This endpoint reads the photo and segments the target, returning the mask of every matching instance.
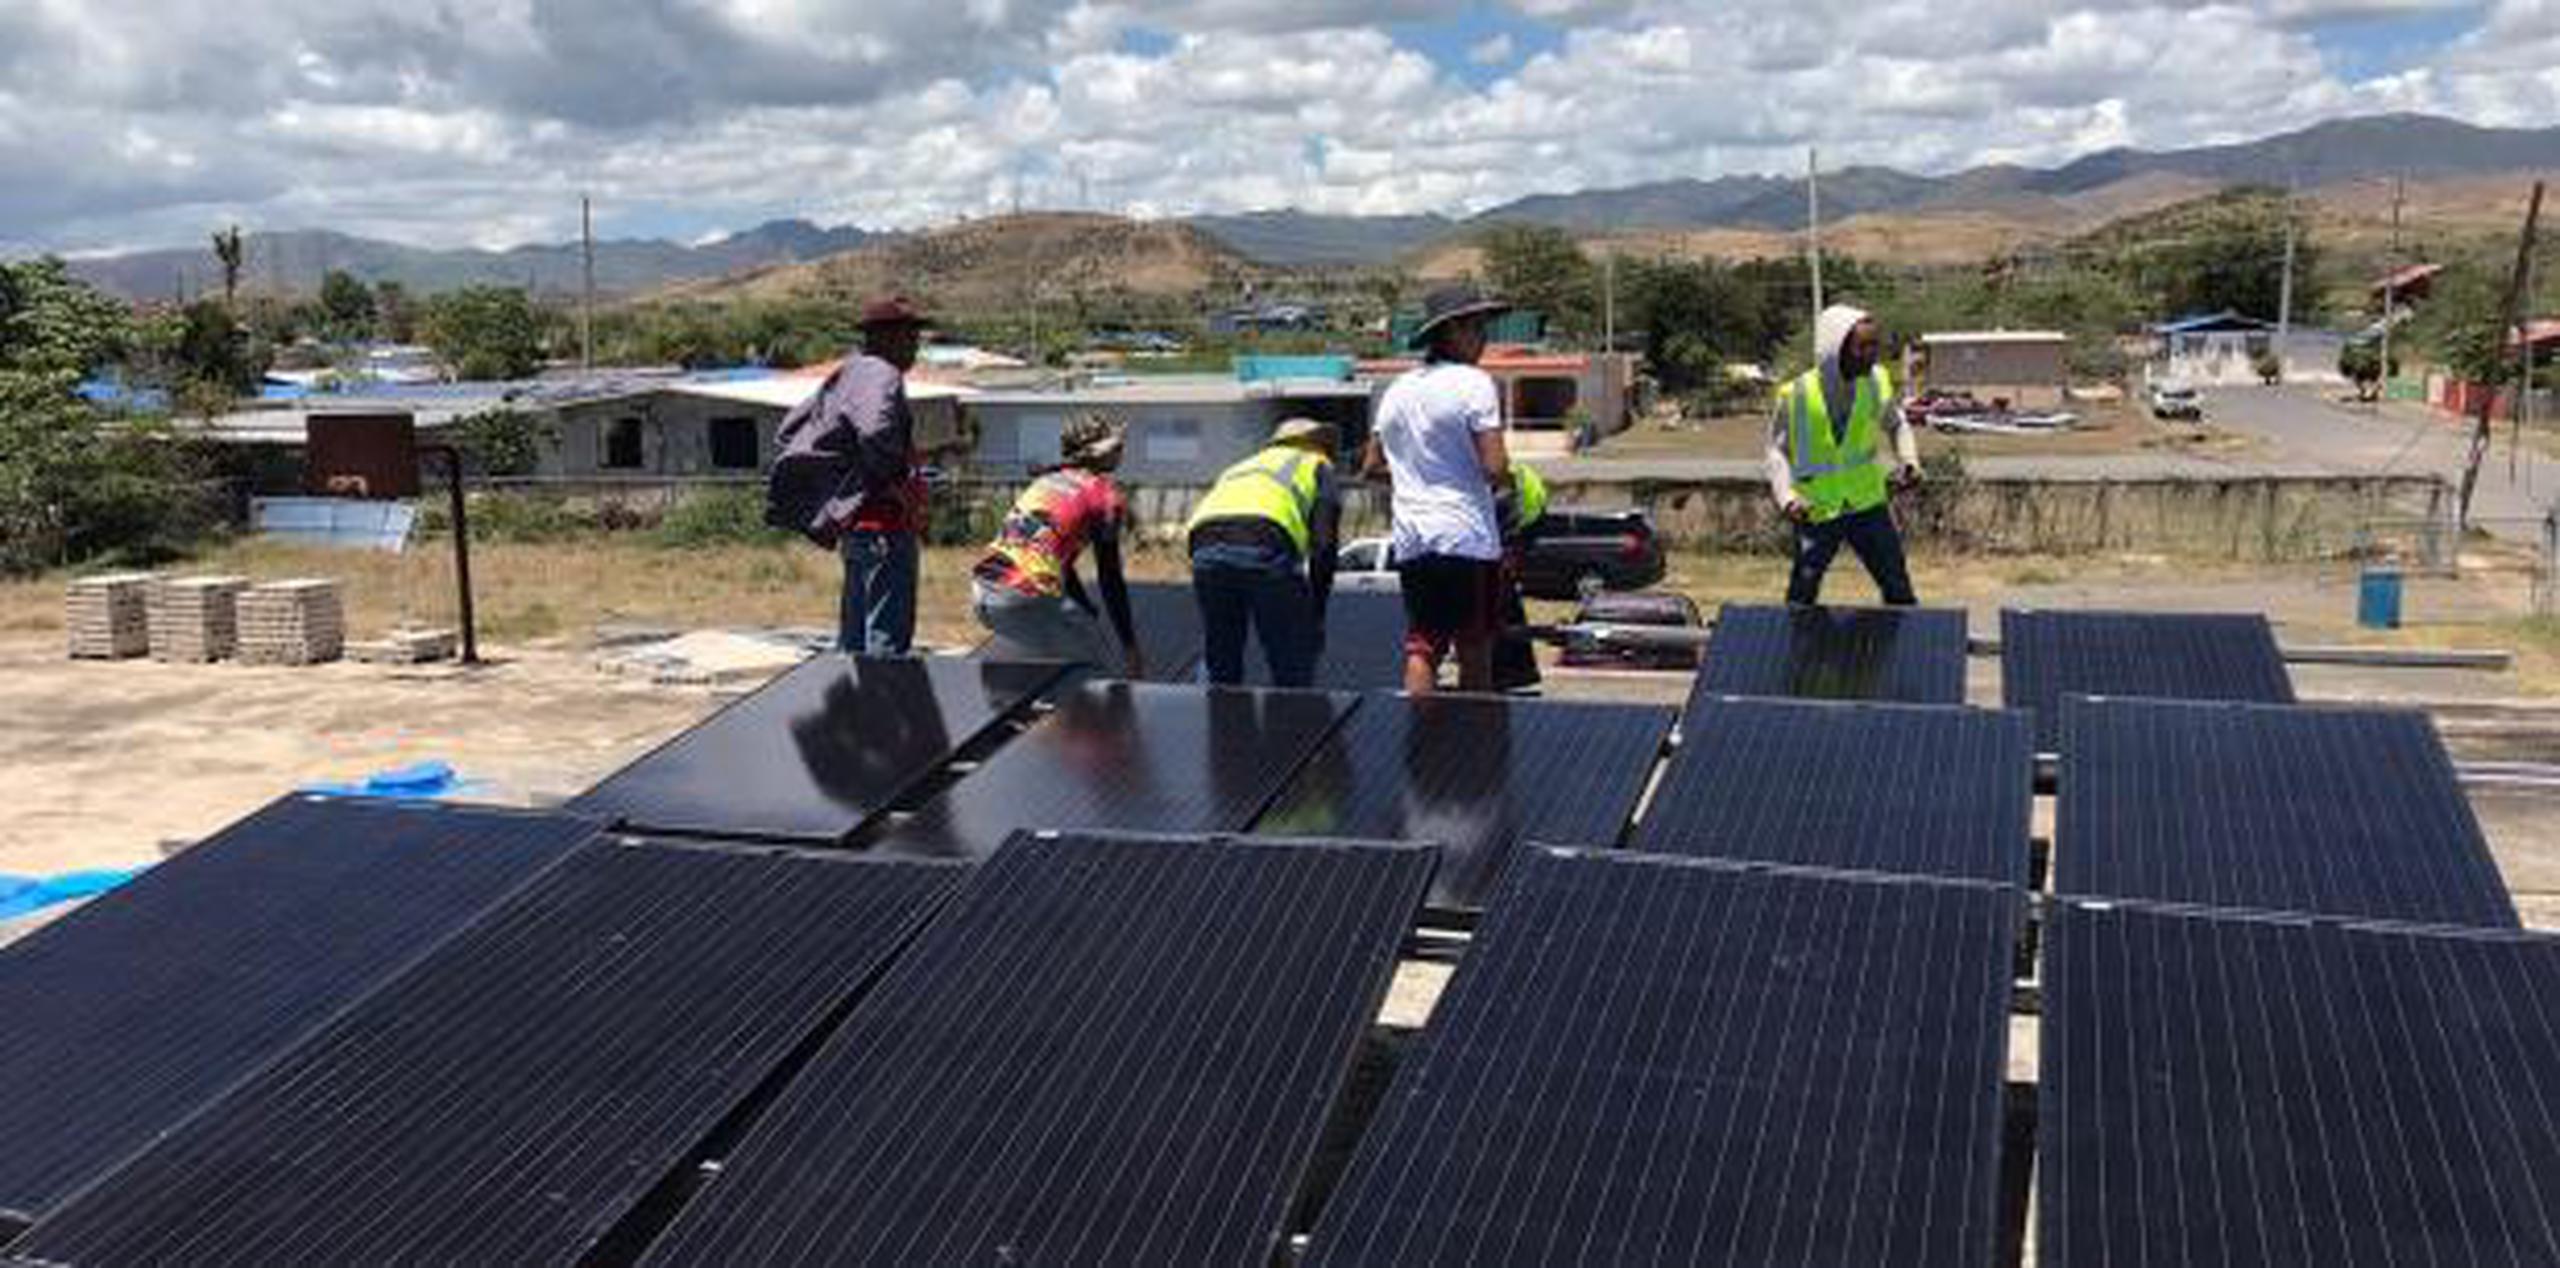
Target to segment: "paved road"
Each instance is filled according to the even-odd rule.
[[[2208,417],[2224,429],[2255,434],[2270,444],[2269,460],[2286,467],[2344,473],[2436,474],[2458,487],[2472,426],[2421,405],[2400,402],[2369,408],[2334,403],[2316,389],[2224,388],[2208,393]],[[2501,537],[2538,541],[2540,519],[2560,497],[2560,462],[2524,446],[2516,451],[2514,474],[2510,477],[2508,444],[2502,423],[2475,490],[2474,520]]]

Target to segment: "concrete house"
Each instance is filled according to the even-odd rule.
[[[1923,335],[1920,387],[1946,393],[1965,392],[1986,403],[2002,398],[2019,408],[2049,408],[2061,405],[2068,387],[2069,336],[2059,331],[1995,331],[1933,332]]]
[[[1123,418],[1130,429],[1120,477],[1132,483],[1207,484],[1225,467],[1258,449],[1281,420],[1297,415],[1332,422],[1342,431],[1346,454],[1355,453],[1368,435],[1375,385],[1355,380],[1297,379],[1246,381],[1230,376],[1188,375],[1099,380],[1063,389],[985,390],[968,397],[963,410],[973,436],[971,474],[1000,479],[1021,476],[1058,462],[1061,432],[1070,415],[1091,409]]]

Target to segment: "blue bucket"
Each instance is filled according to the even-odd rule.
[[[2394,568],[2369,568],[2361,572],[2357,622],[2366,629],[2398,629],[2401,623],[2402,574]]]

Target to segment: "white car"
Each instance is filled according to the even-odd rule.
[[[2149,389],[2149,404],[2155,418],[2168,419],[2176,418],[2201,421],[2203,417],[2203,402],[2201,394],[2195,387],[2184,383],[2154,383]]]
[[[1389,539],[1382,537],[1364,537],[1347,542],[1340,548],[1334,585],[1337,590],[1400,593],[1400,581],[1390,562]]]

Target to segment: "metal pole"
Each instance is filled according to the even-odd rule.
[[[581,369],[593,369],[592,323],[595,293],[594,242],[593,236],[591,199],[581,194],[583,274],[583,295],[580,319]]]
[[[458,620],[461,636],[461,664],[479,665],[476,647],[476,626],[472,586],[469,567],[467,508],[464,492],[463,456],[457,447],[439,444],[420,446],[419,453],[440,456],[445,461],[448,477],[449,510],[452,523],[458,592]]]
[[[1612,250],[1603,258],[1604,312],[1603,353],[1612,353],[1616,352],[1615,324],[1614,277],[1615,254]]]
[[[1823,287],[1818,194],[1818,149],[1808,147],[1808,249],[1813,313],[1817,325],[1821,311],[1826,307]],[[1814,354],[1818,363],[1822,355],[1817,333],[1814,338]]]
[[[2280,289],[2278,326],[2274,354],[2279,368],[2277,377],[2280,384],[2285,378],[2286,361],[2290,348],[2290,323],[2293,299],[2298,220],[2295,212],[2293,183],[2289,180],[2284,208],[2285,226],[2285,243]]]
[[[2391,349],[2395,322],[2397,277],[2402,265],[2400,232],[2402,204],[2405,191],[2405,177],[2395,178],[2392,218],[2392,239],[2384,290],[2384,308],[2380,346],[2382,389],[2379,395],[2381,401],[2388,401],[2393,374]]]

